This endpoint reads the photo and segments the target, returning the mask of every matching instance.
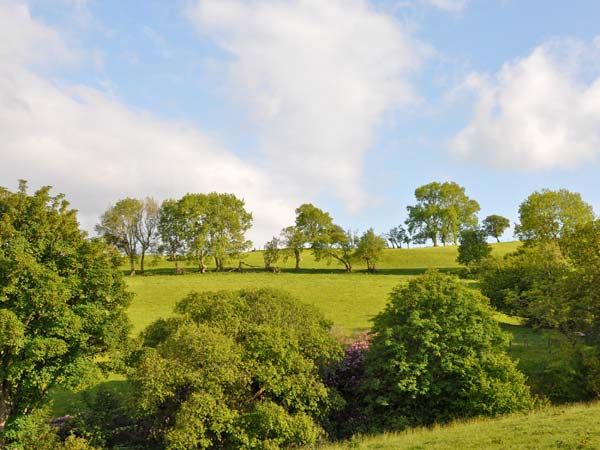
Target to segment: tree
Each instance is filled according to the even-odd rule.
[[[375,234],[373,229],[369,228],[359,239],[356,253],[356,257],[365,261],[367,265],[367,269],[369,273],[374,273],[377,271],[376,264],[380,259],[383,253],[385,246],[385,240],[381,237]]]
[[[572,232],[578,227],[594,221],[594,213],[592,207],[583,201],[580,194],[571,192],[565,189],[555,191],[544,189],[533,193],[519,206],[519,213],[520,223],[515,226],[515,234],[520,240],[530,242],[557,239]]]
[[[328,261],[335,260],[344,266],[347,272],[351,272],[357,240],[356,234],[350,231],[346,231],[338,225],[334,224],[332,219],[329,213],[325,212],[311,204],[302,204],[296,211],[296,228],[303,236],[302,240],[309,245],[317,261],[324,260]]]
[[[127,340],[129,330],[125,311],[130,299],[118,270],[119,258],[112,249],[99,240],[89,240],[84,232],[80,230],[76,215],[62,195],[51,196],[49,187],[41,188],[31,196],[27,194],[25,182],[21,182],[19,191],[15,193],[0,187],[0,437],[3,428],[7,431],[20,418],[40,408],[48,398],[48,391],[57,384],[69,387],[81,386],[97,372],[109,355]]]
[[[316,261],[326,260],[329,263],[334,260],[343,265],[347,273],[352,271],[352,265],[356,258],[356,249],[358,238],[355,233],[350,230],[345,231],[339,225],[331,224],[323,233],[319,238],[312,243],[311,247]]]
[[[285,248],[284,255],[284,260],[287,260],[293,254],[295,261],[295,270],[296,272],[300,270],[301,253],[303,252],[305,242],[304,235],[301,230],[294,226],[288,226],[281,231],[281,237],[282,243]]]
[[[96,225],[96,231],[106,242],[114,246],[125,254],[128,258],[130,263],[131,275],[135,275],[135,263],[138,253],[138,228],[142,214],[143,208],[143,204],[139,200],[131,198],[125,198],[117,202],[114,206],[110,206],[101,217],[100,224]]]
[[[329,213],[325,212],[311,204],[303,204],[295,210],[296,216],[295,225],[297,229],[304,237],[304,242],[312,244],[324,239],[333,224],[333,221]]]
[[[319,424],[334,400],[321,379],[326,367],[342,357],[340,345],[330,333],[331,324],[314,308],[303,304],[282,291],[261,289],[251,290],[192,293],[176,305],[177,317],[157,321],[142,333],[143,349],[132,376],[136,416],[141,418],[140,426],[149,429],[162,447],[169,449],[216,448],[273,448],[312,446],[323,433]]]
[[[189,259],[197,262],[200,273],[205,273],[206,269],[205,260],[206,256],[210,253],[210,220],[208,216],[210,214],[209,201],[209,197],[205,194],[196,193],[184,195],[178,202],[178,205],[183,225],[183,232],[187,253]]]
[[[137,240],[140,245],[140,252],[141,256],[140,261],[140,272],[144,275],[144,263],[145,255],[148,250],[156,250],[158,245],[159,206],[155,199],[151,197],[146,197],[142,202],[142,208],[136,231]]]
[[[501,237],[505,230],[510,227],[510,223],[509,219],[499,215],[488,215],[484,220],[482,224],[483,228],[488,236],[494,237],[498,242],[500,242],[499,238]]]
[[[532,404],[525,378],[517,369],[515,363],[504,352],[506,339],[485,300],[479,293],[466,286],[454,277],[436,272],[430,272],[392,290],[388,305],[374,320],[371,344],[365,360],[366,380],[364,386],[367,408],[366,417],[371,417],[378,429],[401,429],[406,427],[447,421],[460,417],[503,414],[530,408]]]
[[[480,262],[484,258],[488,257],[493,249],[490,246],[487,241],[488,232],[482,228],[477,228],[475,229],[463,230],[460,235],[459,242],[457,262],[466,266],[471,266]]]
[[[279,247],[280,245],[280,241],[278,237],[274,237],[264,245],[264,250],[263,255],[265,266],[266,271],[272,271],[273,267],[272,265],[278,261],[280,256],[280,251]]]
[[[410,238],[405,228],[401,225],[394,227],[386,234],[387,241],[388,240],[393,248],[402,248],[402,244],[405,243],[408,245],[410,241]]]
[[[252,226],[252,214],[246,211],[244,201],[231,194],[211,192],[207,196],[206,224],[208,236],[208,248],[215,261],[216,270],[221,272],[224,268],[224,264],[227,259],[236,257],[251,248],[252,242],[245,239],[245,234]]]
[[[480,208],[478,203],[467,196],[464,188],[453,182],[433,182],[415,189],[416,205],[407,207],[408,215],[406,222],[410,234],[419,238],[431,239],[435,248],[440,240],[445,245],[451,242],[457,245],[459,233],[462,229],[477,226],[477,219],[476,214]]]
[[[169,199],[162,202],[159,214],[158,230],[162,243],[162,250],[166,251],[169,256],[175,263],[175,269],[176,273],[180,273],[179,263],[179,259],[185,252],[186,229],[183,215],[179,203],[175,200]]]

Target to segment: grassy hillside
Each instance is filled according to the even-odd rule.
[[[594,403],[563,407],[548,408],[525,415],[516,415],[493,419],[479,419],[426,429],[418,429],[396,434],[385,434],[355,440],[341,444],[320,447],[320,450],[347,450],[351,449],[374,450],[452,450],[456,449],[467,450],[492,450],[529,449],[533,450],[556,449],[600,449],[600,403]]]

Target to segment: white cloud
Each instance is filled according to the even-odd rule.
[[[467,5],[467,0],[421,0],[426,4],[433,6],[445,11],[450,12],[459,12],[464,10]]]
[[[267,163],[282,179],[304,185],[308,196],[327,190],[340,198],[352,211],[362,207],[370,200],[362,185],[362,166],[376,129],[384,113],[414,102],[416,97],[408,78],[410,72],[418,68],[426,50],[424,46],[414,41],[402,25],[390,16],[376,11],[367,0],[250,0],[199,0],[187,11],[199,32],[210,37],[234,58],[228,66],[231,85],[239,97],[250,106],[260,127],[261,145],[265,153]]]
[[[248,209],[254,213],[255,225],[251,236],[259,245],[292,221],[298,198],[280,195],[271,180],[262,170],[243,161],[226,149],[215,139],[189,125],[161,120],[142,111],[135,111],[96,90],[81,86],[57,85],[41,77],[26,67],[27,63],[40,61],[41,55],[57,53],[68,55],[58,33],[34,21],[23,4],[15,2],[0,5],[0,28],[6,30],[10,25],[10,46],[3,42],[0,50],[0,186],[15,187],[17,178],[26,178],[35,186],[50,184],[59,192],[64,192],[75,207],[80,210],[82,223],[90,230],[99,215],[108,205],[125,196],[177,197],[187,192],[207,192],[213,190],[233,193],[245,199]]]
[[[600,69],[599,65],[600,47],[597,39],[590,45],[572,40],[557,40],[538,47],[527,57],[505,64],[497,74],[490,76],[471,74],[465,82],[466,88],[475,92],[476,96],[473,116],[470,123],[451,142],[452,151],[460,159],[471,160],[502,168],[522,170],[534,170],[558,168],[573,168],[596,160],[600,152]]]

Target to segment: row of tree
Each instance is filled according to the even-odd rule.
[[[385,239],[375,233],[371,228],[359,236],[357,232],[350,230],[345,230],[340,226],[334,223],[330,214],[310,204],[303,204],[295,210],[296,215],[295,224],[284,228],[281,232],[280,237],[274,237],[264,247],[265,268],[270,271],[281,256],[285,259],[293,256],[295,261],[295,271],[300,270],[301,254],[305,249],[309,249],[317,261],[337,262],[345,267],[347,272],[351,272],[356,261],[364,261],[369,272],[375,272],[377,263],[386,245]]]
[[[252,242],[246,239],[245,234],[252,224],[252,214],[246,211],[244,201],[231,194],[213,192],[208,194],[186,194],[180,200],[167,199],[159,206],[155,200],[149,197],[143,200],[128,198],[120,200],[103,214],[96,229],[106,242],[113,245],[128,257],[131,269],[131,275],[135,274],[135,260],[140,256],[141,272],[144,273],[144,258],[149,251],[166,253],[175,263],[176,269],[179,273],[179,261],[184,258],[195,261],[201,273],[206,271],[206,258],[213,257],[217,271],[223,270],[225,262],[228,258],[233,258],[250,249]]]

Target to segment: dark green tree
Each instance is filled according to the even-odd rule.
[[[491,246],[488,244],[487,239],[488,234],[487,231],[481,228],[463,230],[460,235],[459,240],[458,253],[457,262],[466,266],[472,267],[478,263],[484,258],[488,257],[492,250]]]
[[[20,418],[35,411],[47,401],[49,390],[55,386],[78,387],[90,380],[117,349],[127,340],[128,326],[125,310],[130,299],[118,269],[120,257],[100,240],[89,240],[85,232],[80,230],[76,215],[62,195],[50,196],[50,187],[45,187],[28,196],[25,182],[21,182],[20,189],[15,193],[0,187],[0,433],[5,426],[7,430]]]
[[[374,320],[371,346],[365,359],[366,379],[364,386],[366,397],[366,417],[372,417],[375,427],[381,429],[401,429],[407,426],[424,425],[465,417],[502,414],[529,409],[532,404],[525,378],[517,369],[515,364],[505,353],[506,337],[501,331],[485,298],[459,281],[454,277],[436,272],[429,272],[393,290],[388,305]]]
[[[508,229],[510,227],[510,223],[509,219],[499,215],[488,215],[481,224],[488,236],[495,238],[500,243],[500,238],[507,228]]]
[[[341,357],[341,347],[330,333],[331,324],[315,309],[303,304],[281,291],[261,289],[226,292],[191,294],[176,305],[177,317],[157,321],[142,334],[144,349],[136,365],[133,377],[136,407],[142,424],[162,447],[169,449],[238,448],[280,448],[290,446],[314,445],[323,432],[319,425],[332,401],[332,396],[321,380],[327,366]]]

